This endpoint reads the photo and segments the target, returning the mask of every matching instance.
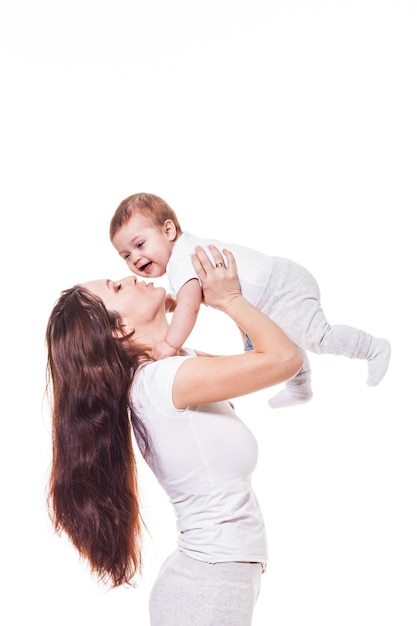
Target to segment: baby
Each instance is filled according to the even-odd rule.
[[[123,200],[112,217],[110,227],[110,238],[113,245],[133,273],[147,279],[155,278],[167,274],[170,292],[175,299],[171,309],[173,313],[169,329],[164,340],[157,345],[155,351],[156,359],[176,355],[194,327],[202,300],[202,290],[191,260],[197,246],[202,246],[210,255],[209,246],[214,245],[220,249],[227,248],[232,252],[236,260],[243,296],[276,322],[299,348],[305,362],[296,376],[286,382],[285,387],[269,400],[269,405],[273,408],[292,406],[309,401],[312,397],[310,365],[306,351],[321,354],[331,354],[366,360],[368,364],[367,385],[377,386],[387,371],[391,352],[390,343],[385,339],[375,337],[359,329],[344,325],[329,325],[321,307],[319,287],[315,279],[307,269],[286,258],[265,255],[255,250],[235,244],[226,244],[213,239],[202,239],[182,230],[175,212],[164,200],[154,194],[138,193]],[[245,351],[253,348],[249,337],[245,336]],[[219,272],[224,264],[217,264]]]

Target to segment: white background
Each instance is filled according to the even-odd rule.
[[[254,480],[269,532],[270,561],[256,609],[255,626],[417,626],[416,405],[415,245],[417,112],[417,3],[411,0],[223,0],[199,1],[5,0],[0,8],[1,83],[1,164],[2,346],[1,529],[2,623],[10,626],[26,624],[148,624],[147,598],[158,567],[175,545],[175,523],[169,503],[143,464],[139,465],[146,523],[144,575],[137,588],[105,591],[96,583],[66,540],[53,535],[44,502],[50,455],[49,414],[43,398],[45,378],[44,333],[49,312],[60,291],[80,281],[101,277],[120,278],[128,273],[108,241],[108,223],[119,201],[134,192],[147,191],[161,195],[176,211],[185,230],[243,244],[305,264],[320,283],[328,321],[353,325],[391,340],[393,352],[389,373],[378,388],[366,387],[366,363],[337,357],[311,355],[315,398],[306,406],[273,412],[266,404],[270,391],[235,400],[236,409],[257,436],[261,455]],[[213,352],[241,351],[240,337],[223,315],[203,309],[190,346]]]

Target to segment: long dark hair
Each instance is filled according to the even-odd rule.
[[[135,574],[142,571],[142,532],[144,525],[140,516],[135,455],[132,438],[132,424],[142,438],[141,452],[147,451],[146,434],[138,416],[134,415],[129,399],[132,377],[138,366],[152,357],[145,351],[132,350],[128,341],[115,339],[115,330],[121,326],[117,313],[108,312],[100,298],[78,285],[62,292],[51,313],[46,330],[47,356],[47,393],[51,404],[52,426],[52,463],[49,481],[48,502],[50,515],[56,531],[66,533],[82,557],[86,559],[92,571],[103,581],[114,587],[131,582]]]

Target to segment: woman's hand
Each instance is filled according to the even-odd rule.
[[[203,357],[185,359],[177,371],[174,381],[172,396],[175,407],[181,409],[201,404],[205,404],[242,396],[283,382],[296,375],[303,364],[303,359],[297,347],[285,334],[278,325],[244,298],[241,292],[234,256],[224,249],[224,258],[216,247],[209,248],[215,262],[212,263],[204,250],[198,246],[192,258],[193,266],[202,284],[206,304],[223,311],[232,319],[241,330],[251,338],[254,350],[233,355],[217,357]],[[227,267],[223,265],[226,259]]]
[[[241,289],[238,277],[236,264],[232,253],[225,249],[223,250],[224,258],[216,246],[209,246],[215,265],[211,261],[203,248],[198,246],[192,258],[192,262],[195,270],[201,282],[203,291],[204,303],[207,305],[225,312],[234,300],[242,297]]]

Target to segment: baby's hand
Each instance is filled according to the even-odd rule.
[[[176,301],[171,295],[167,294],[166,296],[165,303],[165,309],[166,313],[170,313],[174,311],[176,307]]]
[[[163,340],[156,343],[153,350],[153,356],[158,360],[163,359],[169,357],[178,355],[178,350],[170,345],[164,340]]]

